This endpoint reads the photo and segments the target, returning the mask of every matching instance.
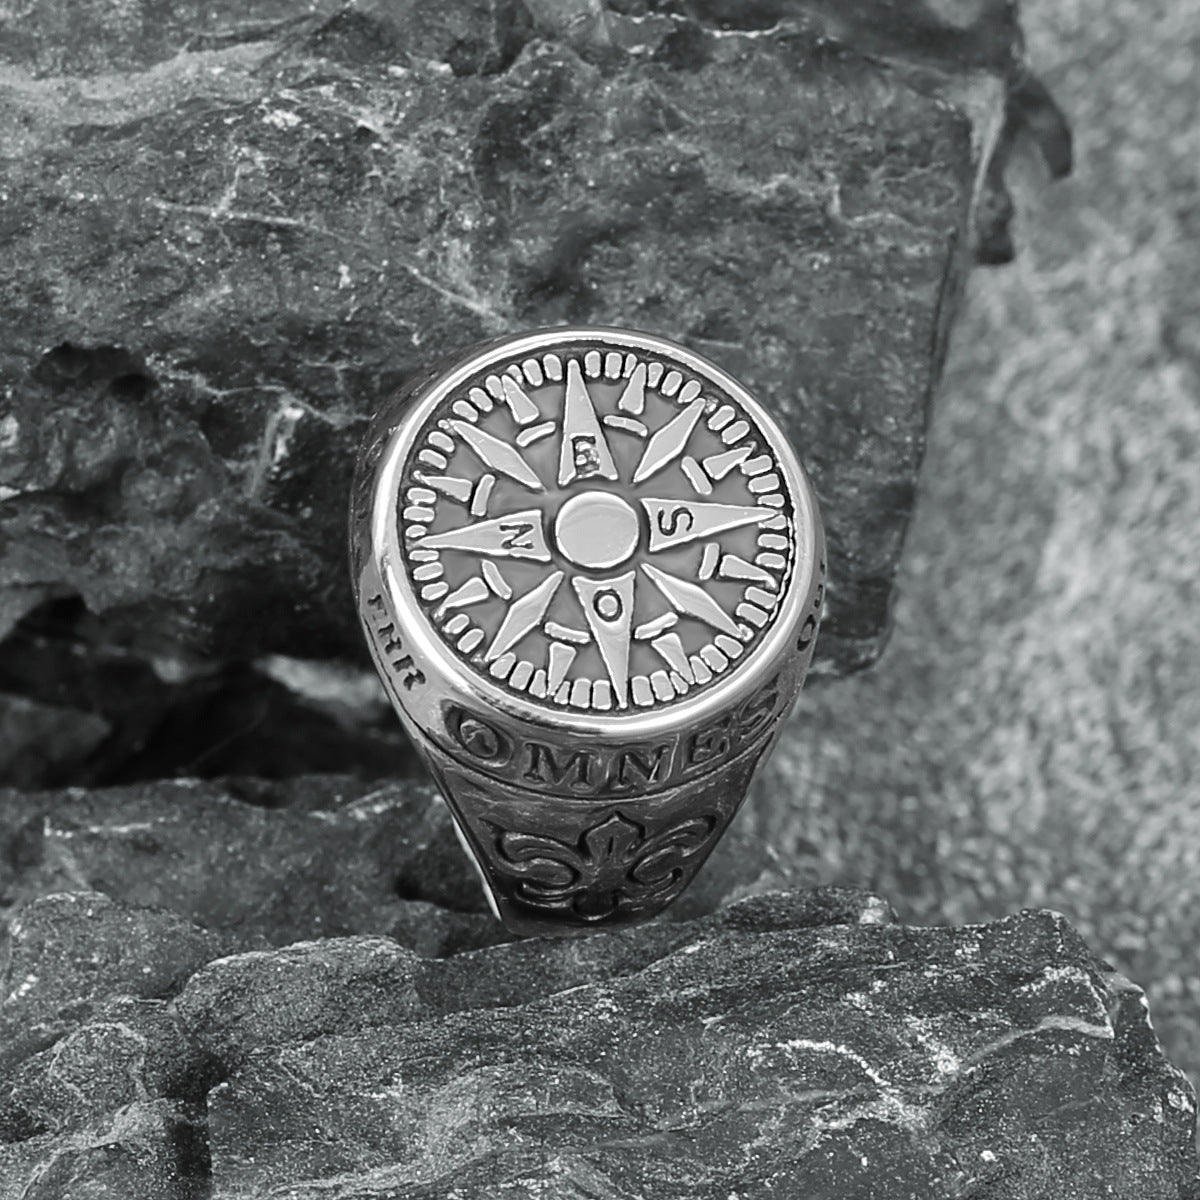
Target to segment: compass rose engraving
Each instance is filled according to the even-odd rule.
[[[399,500],[405,571],[422,609],[442,640],[472,669],[508,690],[548,707],[617,713],[666,705],[716,684],[761,641],[774,622],[797,561],[796,520],[781,468],[757,420],[715,381],[662,355],[595,346],[565,344],[523,361],[500,361],[448,395],[426,418],[403,470]]]

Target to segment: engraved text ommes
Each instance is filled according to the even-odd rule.
[[[471,763],[490,774],[538,791],[565,792],[582,796],[641,793],[655,787],[664,787],[695,772],[709,770],[747,749],[768,733],[783,697],[778,680],[774,680],[734,712],[702,726],[680,739],[651,743],[558,747],[531,739],[514,740],[486,720],[454,704],[446,712],[446,728],[455,747]]]
[[[629,793],[665,783],[669,775],[672,746],[669,742],[628,746],[562,749],[531,740],[522,740],[519,744],[483,719],[454,706],[448,711],[446,724],[453,741],[481,768],[539,790],[567,790],[585,795]]]

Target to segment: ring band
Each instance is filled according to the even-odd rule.
[[[498,917],[516,933],[563,933],[636,923],[657,914],[689,884],[742,802],[803,682],[813,651],[823,597],[824,544],[814,493],[785,435],[747,390],[716,365],[663,337],[615,328],[568,327],[510,336],[474,347],[414,377],[376,416],[360,450],[351,506],[352,569],[358,610],[373,659],[399,717],[441,790]]]

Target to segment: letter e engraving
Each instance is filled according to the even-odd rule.
[[[711,762],[725,756],[730,749],[730,743],[727,721],[701,730],[689,736],[685,746],[685,760],[690,767]]]

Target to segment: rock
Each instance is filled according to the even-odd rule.
[[[49,789],[66,785],[98,787],[164,777],[240,775],[274,778],[350,770],[367,779],[413,773],[413,754],[375,676],[330,659],[318,664],[279,659],[217,664],[168,657],[147,661],[108,641],[104,624],[87,614],[80,602],[64,600],[42,606],[0,644],[0,782],[28,789]]]
[[[174,913],[163,909],[131,908],[98,893],[73,891],[42,896],[28,904],[8,923],[0,959],[0,1079],[10,1066],[47,1047],[116,994],[147,998],[163,997],[177,991],[194,971],[237,943],[194,925]]]
[[[602,938],[567,939],[535,938],[442,959],[422,957],[386,938],[360,937],[299,943],[277,951],[227,957],[198,972],[175,1002],[175,1011],[204,1047],[227,1068],[237,1066],[260,1047],[395,1024],[453,1011],[521,1005],[528,999],[635,972],[706,935],[725,930],[794,928],[849,923],[887,923],[894,917],[886,904],[864,893],[830,888],[767,894],[733,903],[719,912],[686,924],[657,923],[636,931],[619,931]]]
[[[0,620],[79,596],[104,640],[141,656],[244,661],[268,654],[367,661],[345,584],[345,505],[353,455],[370,413],[398,382],[428,360],[503,330],[566,321],[622,322],[675,336],[715,358],[757,390],[791,433],[817,484],[829,534],[831,580],[817,672],[842,673],[870,664],[886,637],[892,580],[913,500],[927,411],[971,249],[973,216],[1004,99],[1003,79],[1023,69],[1013,9],[989,3],[966,25],[935,17],[914,1],[836,6],[817,1],[680,6],[654,3],[312,3],[302,14],[273,0],[159,7],[94,0],[70,7],[38,0],[0,16],[0,52],[7,60],[3,233],[11,250],[0,270],[5,325],[0,367]]]
[[[203,1100],[208,1084],[214,1083],[208,1058],[199,1051],[164,1001],[139,999],[120,994],[99,1007],[94,1014],[51,1047],[25,1060],[14,1073],[7,1103],[8,1127],[41,1132],[59,1132],[80,1127],[88,1122],[146,1097]]]
[[[38,1136],[9,1145],[0,1144],[0,1200],[206,1200],[209,1166],[201,1116],[193,1109],[163,1101],[135,1102],[69,1134]]]
[[[1158,1051],[1142,992],[1094,957],[1060,915],[1033,910],[986,926],[918,929],[895,925],[888,905],[864,893],[830,890],[760,893],[700,918],[572,939],[532,939],[431,959],[378,935],[331,938],[228,955],[174,917],[184,956],[164,970],[162,946],[136,932],[162,914],[97,903],[94,894],[54,896],[39,903],[61,930],[74,912],[94,914],[58,938],[55,980],[28,1010],[53,1011],[64,1023],[46,1045],[6,1046],[6,1084],[0,1088],[0,1198],[352,1197],[654,1196],[725,1200],[730,1196],[1004,1197],[1008,1200],[1199,1197],[1193,1089]],[[113,935],[130,931],[118,969],[111,969]],[[63,1006],[73,971],[80,1005]],[[36,903],[23,920],[47,925]]]
[[[2,986],[5,1016],[33,1021],[52,1017],[67,1009],[85,1007],[115,992],[152,997],[170,992],[188,978],[198,966],[216,956],[226,944],[217,934],[198,928],[171,911],[146,908],[136,910],[94,892],[65,892],[42,897],[29,904],[8,924],[4,948]]]
[[[44,786],[77,778],[82,764],[109,735],[112,730],[104,717],[71,709],[40,703],[25,696],[0,694],[0,779],[14,786],[26,788]]]
[[[401,1024],[429,1011],[416,984],[428,962],[390,939],[365,936],[298,943],[279,950],[225,958],[198,972],[175,1006],[180,1017],[225,1068],[233,1067],[260,1046],[307,1040],[330,1032],[356,1031],[391,1024]]]
[[[281,945],[306,937],[363,932],[389,933],[401,916],[407,898],[438,902],[445,910],[487,910],[478,884],[454,839],[449,819],[429,786],[390,786],[375,791],[353,780],[310,778],[287,784],[163,782],[120,789],[22,795],[10,792],[0,821],[27,864],[9,878],[5,890],[16,899],[84,885],[127,905],[168,906],[194,923],[239,938]],[[496,924],[489,918],[478,923],[488,930]]]
[[[524,990],[449,1013],[385,950],[387,987],[351,990],[336,1033],[265,1016],[281,1007],[267,999],[256,1021],[242,1021],[233,1074],[208,1096],[214,1197],[313,1197],[656,1196],[689,1198],[858,1196],[920,1198],[975,1194],[1034,1200],[1113,1196],[1167,1199],[1200,1194],[1194,1149],[1195,1094],[1157,1052],[1139,991],[1103,968],[1060,916],[1030,911],[990,926],[926,930],[874,924],[723,929],[713,917],[683,928],[674,947],[653,946],[663,931],[653,926],[568,944],[552,942],[525,964]],[[326,969],[337,958],[341,977],[355,958],[365,979],[382,947],[365,940],[270,953],[309,955],[308,979],[330,988]],[[618,942],[629,954],[621,965],[594,973],[591,956],[572,968],[570,948]],[[267,978],[268,963],[229,960],[192,982],[197,990],[211,988],[215,971]],[[499,947],[470,956],[480,986],[517,947]],[[179,1004],[185,1020],[197,1015],[190,988]],[[229,1054],[229,1025],[210,1045]],[[293,995],[308,997],[291,961]],[[443,1003],[458,1010],[463,998],[447,990]],[[558,962],[552,983],[540,965]]]

